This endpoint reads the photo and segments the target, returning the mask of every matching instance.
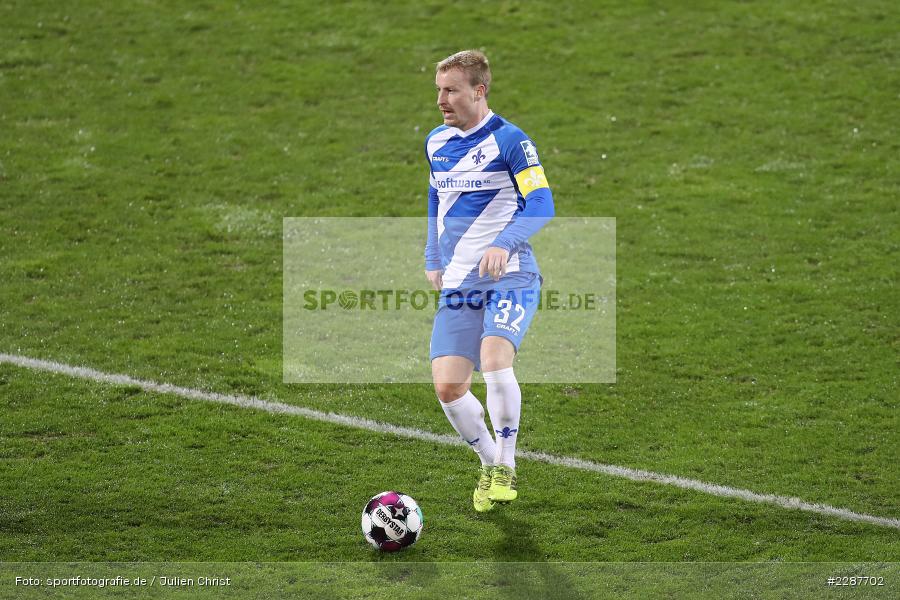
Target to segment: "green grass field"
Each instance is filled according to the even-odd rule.
[[[479,46],[493,62],[492,109],[521,126],[537,142],[560,215],[617,218],[617,384],[525,385],[520,448],[679,476],[891,518],[900,517],[898,385],[900,239],[899,12],[893,2],[697,3],[679,9],[666,3],[364,3],[41,2],[0,2],[0,351],[193,388],[248,395],[445,434],[452,432],[429,385],[303,385],[282,383],[282,219],[286,217],[422,216],[424,225],[427,168],[422,155],[423,136],[440,121],[433,92],[433,63],[459,49]],[[310,594],[334,589],[337,597],[372,597],[392,588],[411,597],[470,588],[509,598],[685,595],[749,597],[766,588],[773,597],[860,595],[863,589],[824,588],[826,576],[877,574],[859,565],[881,563],[887,586],[868,592],[894,594],[900,585],[898,529],[526,461],[520,462],[520,501],[481,517],[470,510],[476,460],[470,450],[50,374],[0,363],[0,597],[27,597],[10,579],[29,570],[18,563],[226,562],[243,582],[228,593]],[[392,487],[413,495],[426,513],[426,530],[418,544],[398,555],[375,555],[359,532],[359,513],[369,496]],[[270,578],[246,563],[274,563]],[[77,598],[101,591],[69,590]]]

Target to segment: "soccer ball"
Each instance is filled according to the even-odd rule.
[[[407,495],[393,491],[387,491],[379,494],[368,501],[362,513],[362,531],[367,541],[380,551],[391,552],[400,550],[411,545],[420,537],[424,522],[423,513],[414,500]]]

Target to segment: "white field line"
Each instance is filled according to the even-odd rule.
[[[29,369],[54,373],[108,384],[134,386],[150,392],[176,395],[188,399],[219,403],[283,414],[295,415],[314,420],[403,437],[449,445],[465,445],[461,438],[371,420],[359,417],[323,412],[307,408],[240,395],[223,394],[136,379],[126,375],[105,373],[89,368],[72,366],[56,362],[0,353],[0,364],[6,363]],[[693,490],[716,496],[772,505],[835,517],[840,519],[900,529],[900,519],[870,515],[828,505],[808,502],[798,498],[767,494],[670,475],[593,462],[575,458],[530,451],[518,451],[518,457],[538,462],[605,474],[641,482],[650,482]]]

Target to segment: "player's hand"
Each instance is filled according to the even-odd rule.
[[[432,271],[426,271],[426,276],[428,280],[431,284],[434,290],[440,291],[443,287],[442,276],[442,270],[434,270]]]
[[[487,249],[479,265],[479,277],[483,277],[485,274],[489,275],[493,280],[498,281],[500,277],[506,273],[506,269],[509,253],[507,250],[497,247],[492,246]]]

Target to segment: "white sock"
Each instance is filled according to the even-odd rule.
[[[496,434],[496,452],[494,463],[507,465],[515,469],[515,450],[521,410],[521,391],[512,367],[500,370],[482,373],[487,387],[487,406],[493,428]]]
[[[449,403],[440,403],[448,419],[458,433],[473,449],[478,455],[483,465],[493,465],[496,452],[496,448],[493,437],[487,427],[484,420],[484,411],[481,402],[468,390],[465,395]]]

